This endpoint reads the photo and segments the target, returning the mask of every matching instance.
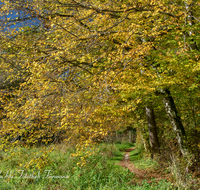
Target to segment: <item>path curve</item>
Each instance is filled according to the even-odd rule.
[[[159,170],[155,171],[157,170],[152,171],[148,170],[144,170],[136,168],[132,162],[130,161],[129,157],[129,153],[134,150],[135,150],[135,147],[133,147],[128,149],[127,149],[123,152],[125,152],[123,160],[122,159],[119,163],[119,165],[125,168],[128,168],[129,171],[135,174],[135,177],[137,181],[137,183],[140,182],[144,181],[142,180],[147,180],[148,183],[151,183],[153,178],[154,179],[154,183],[156,179],[157,182],[164,179],[166,179],[168,182],[170,177],[169,175],[171,174],[164,174]],[[136,181],[134,180],[131,182],[136,183]]]

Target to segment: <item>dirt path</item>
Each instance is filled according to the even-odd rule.
[[[135,175],[135,180],[131,181],[134,183],[136,183],[136,181],[140,183],[141,182],[144,180],[147,180],[148,183],[151,183],[153,178],[154,179],[154,181],[156,180],[157,182],[163,179],[167,179],[165,180],[169,181],[169,174],[164,174],[159,170],[144,170],[136,168],[133,163],[129,160],[129,152],[133,151],[136,148],[134,147],[125,150],[125,154],[123,160],[118,164],[125,168],[128,168],[130,172],[134,173]]]

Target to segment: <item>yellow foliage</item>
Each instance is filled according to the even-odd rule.
[[[198,21],[188,29],[185,23],[186,10],[181,1],[172,3],[163,0],[155,1],[131,1],[126,3],[121,1],[76,1],[70,0],[52,1],[34,0],[22,4],[5,0],[1,10],[5,13],[23,7],[32,17],[40,19],[41,25],[34,28],[24,28],[18,31],[10,30],[9,37],[1,32],[1,43],[0,47],[1,55],[0,72],[3,76],[0,91],[2,95],[0,101],[4,104],[3,113],[6,117],[2,120],[3,126],[0,131],[3,144],[2,148],[9,144],[16,136],[21,136],[24,140],[14,141],[13,145],[33,146],[59,142],[64,140],[72,144],[77,144],[77,147],[87,146],[106,137],[111,132],[126,124],[130,118],[125,117],[129,112],[145,104],[146,99],[158,89],[180,85],[187,88],[198,84],[192,75],[199,72],[199,62],[196,50],[190,51],[190,39],[183,40],[183,34],[189,30],[198,31],[199,27]],[[27,166],[35,164],[40,169],[45,163],[45,155],[31,161]],[[199,4],[196,3],[194,16],[199,16]],[[77,155],[81,156],[82,149],[77,149]],[[199,37],[199,32],[194,33],[194,37]],[[27,7],[32,7],[33,11],[28,11]],[[140,116],[136,111],[136,118]]]

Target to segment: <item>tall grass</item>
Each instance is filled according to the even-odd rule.
[[[171,164],[169,168],[170,168],[171,172],[175,182],[175,184],[178,190],[188,190],[192,189],[195,190],[200,189],[199,186],[200,184],[198,184],[199,182],[191,176],[192,175],[188,173],[188,167],[185,168],[184,169],[182,165],[181,167],[180,160],[173,155],[170,156],[171,160]]]
[[[11,189],[30,190],[34,189],[39,190],[69,190],[77,189],[84,190],[108,190],[149,189],[163,189],[160,187],[167,189],[170,185],[164,181],[157,183],[148,184],[148,183],[144,181],[141,186],[131,183],[135,175],[115,163],[118,162],[123,158],[123,153],[119,150],[124,147],[128,148],[133,145],[126,145],[102,144],[95,148],[95,154],[86,158],[86,165],[80,167],[76,164],[82,160],[78,157],[72,157],[71,155],[75,150],[66,146],[62,145],[57,146],[48,156],[49,161],[41,171],[39,171],[35,168],[25,168],[23,164],[24,163],[30,160],[35,153],[40,151],[40,148],[30,148],[32,149],[21,148],[21,154],[15,154],[11,153],[5,154],[1,153],[1,167],[0,190],[13,190]],[[21,171],[25,172],[20,177]]]

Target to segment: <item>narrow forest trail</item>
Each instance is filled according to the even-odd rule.
[[[128,168],[129,171],[135,174],[135,177],[132,183],[142,183],[143,180],[145,180],[149,183],[152,183],[152,181],[157,182],[164,179],[168,181],[169,181],[170,176],[169,172],[168,174],[164,174],[161,170],[143,169],[139,169],[134,166],[134,163],[131,162],[129,158],[129,153],[134,150],[135,150],[135,147],[134,147],[124,150],[124,152],[125,152],[123,160],[122,159],[119,163],[119,165],[125,168]]]

